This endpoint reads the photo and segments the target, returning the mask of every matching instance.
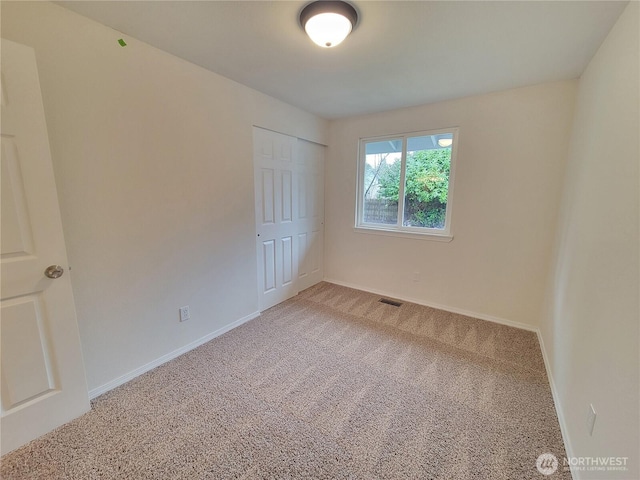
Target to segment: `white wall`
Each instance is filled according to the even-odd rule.
[[[326,193],[325,278],[425,303],[535,326],[539,320],[560,195],[575,97],[576,81],[565,81],[335,121],[331,122],[327,162]],[[453,207],[452,232],[455,238],[449,243],[382,236],[353,232],[358,141],[360,137],[460,126]],[[421,272],[421,282],[414,282],[412,278],[415,271]]]
[[[616,475],[599,473],[576,473],[573,478],[640,478],[639,461],[639,325],[640,321],[639,298],[639,188],[640,79],[639,74],[639,3],[631,1],[580,79],[564,194],[562,200],[546,308],[541,327],[542,335],[556,389],[559,411],[571,452],[575,456],[630,456],[630,470]],[[593,436],[588,435],[586,421],[590,402],[595,406],[597,418]]]
[[[252,124],[326,144],[327,122],[128,37],[126,48],[118,46],[120,33],[50,3],[30,2],[2,2],[2,37],[35,47],[69,258],[89,387],[94,389],[237,320],[257,312],[257,294],[252,151]],[[190,304],[192,320],[178,323],[178,307]]]

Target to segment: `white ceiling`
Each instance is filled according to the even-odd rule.
[[[628,2],[606,1],[489,2],[485,1],[351,1],[361,15],[356,29],[341,45],[332,49],[320,49],[307,38],[298,21],[299,12],[309,1],[128,1],[61,1],[56,3],[138,39],[248,86],[328,119],[374,112],[557,80],[578,78]]]

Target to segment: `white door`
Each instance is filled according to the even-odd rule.
[[[6,453],[72,419],[89,410],[88,395],[76,316],[67,264],[67,260],[35,57],[33,49],[3,39],[1,47],[1,212],[0,257],[1,281],[0,291],[1,381],[1,453]],[[57,265],[64,269],[63,275],[56,279],[45,276],[45,268]],[[61,270],[52,268],[49,274],[55,277]]]
[[[324,196],[324,147],[314,143],[298,139],[296,162],[298,195],[296,212],[297,216],[296,232],[297,232],[296,248],[298,255],[298,277],[297,290],[301,291],[323,280]]]
[[[322,257],[324,181],[324,147],[276,132],[254,127],[254,157],[258,277],[260,311],[265,310],[295,295],[301,290],[322,280]]]
[[[260,301],[260,311],[265,310],[297,294],[295,283],[297,272],[297,264],[294,249],[294,237],[296,233],[294,227],[295,212],[293,211],[298,191],[294,186],[296,138],[254,127],[254,157],[258,274]]]

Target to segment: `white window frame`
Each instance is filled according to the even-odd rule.
[[[359,140],[357,178],[356,218],[354,230],[359,233],[363,233],[414,238],[448,242],[453,239],[452,224],[453,197],[455,180],[455,171],[459,132],[459,126],[434,130],[422,131],[362,138]],[[451,133],[453,137],[448,190],[444,229],[437,229],[421,227],[409,227],[402,225],[404,214],[404,198],[407,138]],[[398,220],[396,225],[368,223],[363,222],[364,204],[364,177],[366,157],[366,143],[384,141],[387,140],[402,140],[401,168],[398,207]]]

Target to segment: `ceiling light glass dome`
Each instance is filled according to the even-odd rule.
[[[357,21],[357,14],[354,8],[350,4],[340,1],[316,1],[306,6],[302,11],[300,15],[300,22],[308,35],[314,43],[324,48],[329,48],[334,47],[341,43],[351,32]]]

